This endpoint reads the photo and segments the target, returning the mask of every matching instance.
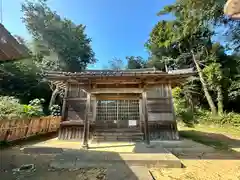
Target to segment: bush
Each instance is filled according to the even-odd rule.
[[[44,99],[33,99],[35,100],[31,100],[29,103],[29,105],[23,105],[24,107],[24,114],[28,116],[29,117],[35,117],[33,116],[37,117],[42,116],[44,115],[43,110],[42,104],[44,103]]]
[[[15,119],[24,117],[24,108],[19,102],[19,100],[14,98],[15,97],[4,96],[0,96],[0,119]]]
[[[0,96],[0,119],[19,119],[29,117],[37,117],[42,116],[44,115],[42,106],[43,100],[35,99],[31,101],[30,101],[29,105],[20,104],[18,99],[14,98],[15,97],[4,96]]]
[[[195,119],[194,114],[190,109],[185,109],[187,110],[182,111],[179,115],[182,121],[185,125],[189,127],[193,127],[195,123]]]
[[[223,115],[219,116],[213,116],[210,111],[202,110],[200,110],[196,112],[197,119],[199,122],[200,123],[217,124],[222,125],[231,125],[236,127],[240,127],[240,114],[232,112],[228,113],[224,113]]]

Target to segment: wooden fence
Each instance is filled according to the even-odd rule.
[[[54,132],[58,130],[60,123],[60,117],[48,116],[47,117],[33,118],[29,119],[11,120],[0,120],[0,141],[8,141],[8,142],[21,139],[27,138],[35,135],[48,133],[49,132]]]

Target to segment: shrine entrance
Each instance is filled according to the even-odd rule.
[[[109,99],[109,97],[106,101],[106,99],[97,99],[96,116],[96,123],[98,127],[100,126],[102,127],[115,129],[115,128],[119,129],[130,128],[135,128],[139,127],[140,120],[139,111],[139,99],[135,98],[127,99]]]

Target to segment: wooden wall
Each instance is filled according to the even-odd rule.
[[[147,98],[148,116],[148,120],[149,122],[154,121],[174,121],[175,117],[174,116],[174,110],[172,101],[171,88],[169,85],[162,85],[162,86],[149,89],[147,89]]]
[[[48,117],[34,118],[27,119],[7,120],[0,120],[0,141],[12,141],[27,138],[38,134],[42,134],[50,132],[54,132],[58,130],[60,122],[60,117],[46,116]]]
[[[66,120],[69,121],[78,121],[83,123],[83,122],[85,118],[86,103],[87,93],[81,89],[79,85],[77,84],[70,84],[68,95],[66,102],[66,106],[67,116]],[[94,107],[93,109],[94,103],[94,97],[91,97],[91,110],[90,108],[91,113],[89,115],[89,121],[92,121],[93,117],[93,113]]]
[[[166,84],[159,87],[158,87],[147,89],[147,98],[148,120],[148,124],[150,139],[167,140],[178,140],[179,138],[174,110],[172,95],[172,91],[171,86]],[[143,129],[142,130],[144,133]]]

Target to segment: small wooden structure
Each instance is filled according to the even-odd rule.
[[[29,55],[28,49],[22,44],[19,43],[1,23],[0,25],[0,63],[4,61],[16,60],[28,57]]]
[[[172,93],[171,88],[179,84],[194,73],[192,69],[167,72],[157,71],[153,68],[148,69],[128,70],[121,70],[117,71],[109,70],[87,70],[83,72],[76,73],[64,72],[47,72],[47,78],[61,88],[65,88],[65,95],[62,108],[62,121],[60,126],[59,139],[83,139],[83,145],[87,148],[89,139],[100,141],[111,140],[145,140],[148,145],[151,139],[174,140],[179,139],[174,111]]]

